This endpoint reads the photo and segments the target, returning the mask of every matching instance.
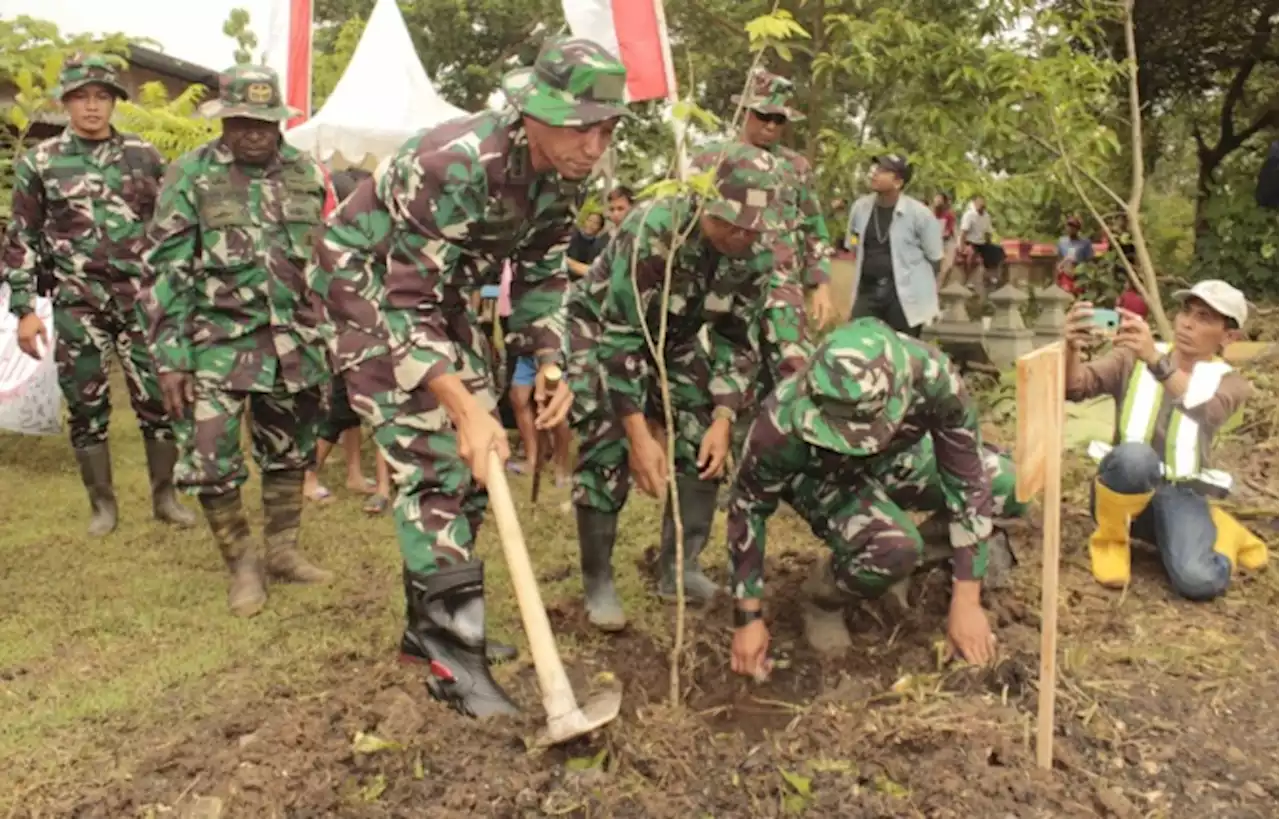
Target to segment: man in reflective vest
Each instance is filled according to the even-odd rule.
[[[1116,430],[1111,447],[1095,442],[1090,453],[1102,458],[1094,485],[1094,515],[1098,526],[1089,541],[1091,568],[1099,584],[1120,589],[1130,582],[1130,534],[1156,544],[1176,592],[1189,599],[1208,600],[1225,593],[1236,565],[1254,570],[1266,566],[1266,545],[1223,510],[1210,504],[1210,498],[1222,497],[1230,490],[1230,476],[1210,468],[1209,455],[1214,434],[1248,399],[1252,389],[1247,380],[1219,357],[1224,345],[1248,318],[1248,303],[1241,292],[1222,280],[1206,280],[1173,295],[1181,304],[1174,321],[1175,339],[1172,347],[1156,343],[1146,322],[1133,313],[1120,308],[1121,319],[1110,353],[1084,364],[1078,352],[1097,338],[1091,303],[1077,302],[1066,317],[1066,400],[1080,401],[1108,393],[1116,399]]]

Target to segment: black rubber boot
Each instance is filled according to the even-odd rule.
[[[698,603],[710,602],[719,592],[721,588],[703,573],[697,561],[710,536],[715,513],[718,483],[681,476],[676,478],[680,499],[680,509],[684,533],[684,587],[686,600]],[[659,557],[660,576],[658,590],[660,597],[674,600],[676,593],[675,560],[675,526],[668,500],[663,522],[661,551]]]
[[[463,714],[475,717],[519,713],[519,709],[490,676],[486,654],[483,564],[480,560],[441,569],[428,575],[403,570],[407,605],[407,622],[402,642],[402,652],[413,658],[425,659],[430,669],[426,685],[431,695]]]
[[[615,590],[611,560],[617,533],[618,515],[581,506],[575,506],[576,514],[581,566],[583,577],[586,609],[590,623],[603,631],[614,632],[622,630],[626,625],[626,617]]]
[[[262,499],[264,514],[264,537],[266,544],[266,571],[271,578],[280,581],[307,584],[329,584],[333,579],[332,573],[311,563],[298,549],[298,543],[302,513],[304,473],[301,469],[287,471],[267,472],[262,475]]]
[[[82,477],[91,505],[91,517],[87,533],[92,537],[102,537],[115,530],[118,520],[118,511],[113,486],[112,466],[109,445],[105,440],[101,443],[75,450]]]
[[[185,528],[194,526],[198,518],[194,512],[179,503],[174,489],[173,476],[177,455],[177,447],[173,441],[144,439],[145,450],[150,480],[154,517],[159,520]]]

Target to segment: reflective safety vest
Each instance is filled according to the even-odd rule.
[[[1120,419],[1120,441],[1152,444],[1157,419],[1164,397],[1163,385],[1155,379],[1143,362],[1136,361],[1126,389]],[[1173,481],[1205,477],[1201,471],[1199,446],[1200,432],[1198,423],[1184,413],[1180,405],[1174,404],[1169,418],[1162,455],[1166,479]],[[1182,405],[1199,406],[1215,394],[1222,379],[1233,368],[1224,361],[1216,359],[1197,363],[1193,368]],[[1158,344],[1157,349],[1167,354],[1168,345]],[[1219,483],[1220,479],[1215,475],[1212,483]]]

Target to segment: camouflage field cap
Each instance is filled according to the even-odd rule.
[[[731,102],[736,105],[742,103],[746,109],[762,114],[782,114],[790,121],[802,120],[805,116],[789,106],[790,98],[794,91],[794,84],[789,80],[757,67],[751,76],[748,92],[744,102],[743,95],[736,94],[731,97]]]
[[[862,318],[848,323],[831,332],[816,352],[807,373],[800,378],[788,379],[779,389],[779,404],[786,414],[781,420],[796,434],[810,444],[845,455],[864,457],[880,453],[890,441],[906,414],[911,376],[911,366],[906,346],[894,331],[878,319]]]
[[[125,100],[129,99],[129,94],[119,80],[115,69],[105,57],[98,55],[87,55],[77,54],[68,58],[60,69],[58,85],[53,94],[56,98],[63,99],[67,94],[92,84],[102,85],[112,92],[118,99]]]
[[[577,127],[631,115],[625,106],[626,70],[622,63],[595,42],[580,38],[557,37],[550,40],[543,46],[534,65],[509,72],[502,80],[502,90],[512,104],[521,112],[552,126]]]
[[[781,222],[780,201],[778,197],[779,173],[778,162],[772,154],[744,142],[717,143],[699,152],[691,163],[696,172],[715,166],[714,182],[719,198],[706,200],[704,213],[721,219],[745,230],[773,232],[778,230]]]
[[[299,115],[300,111],[285,104],[281,94],[278,76],[274,70],[264,66],[247,64],[239,64],[221,73],[218,99],[208,101],[201,105],[200,112],[203,116],[216,119],[233,118],[243,118],[271,122],[282,122]]]

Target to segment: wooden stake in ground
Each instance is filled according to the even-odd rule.
[[[1061,479],[1065,396],[1064,347],[1059,342],[1036,350],[1017,359],[1017,384],[1016,495],[1019,502],[1026,502],[1043,489],[1041,643],[1036,753],[1038,766],[1046,770],[1052,767],[1056,678],[1056,649],[1062,494]]]

